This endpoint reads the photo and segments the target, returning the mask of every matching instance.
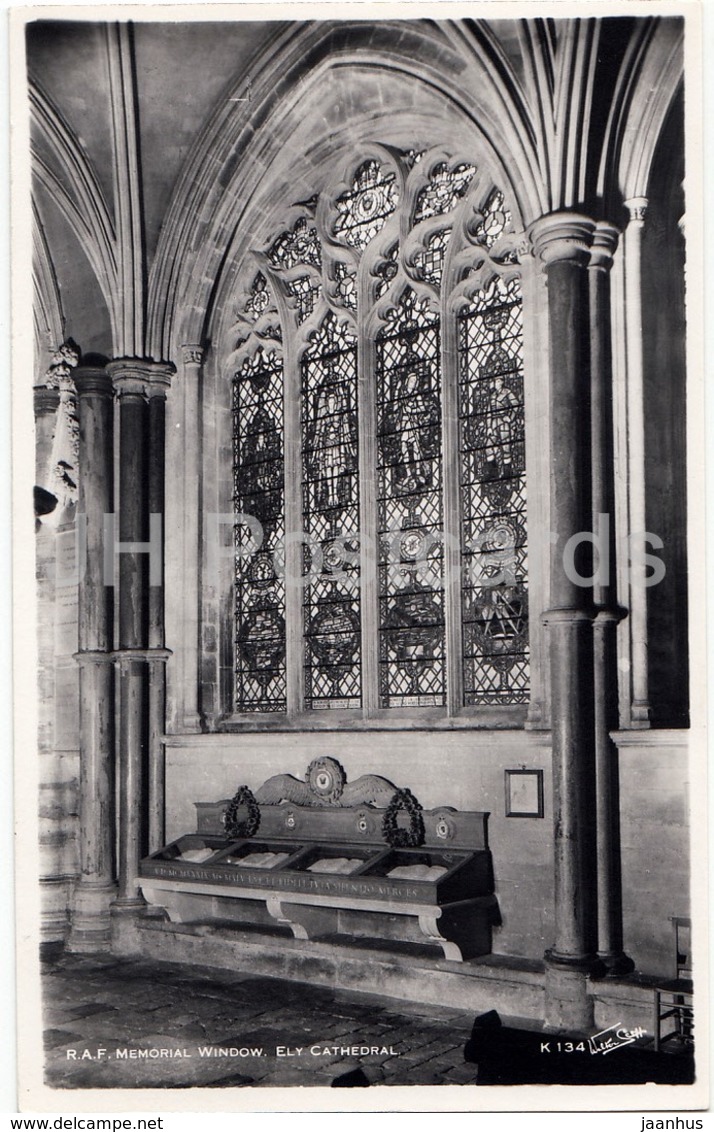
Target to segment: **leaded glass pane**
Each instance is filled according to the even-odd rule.
[[[250,294],[245,306],[245,311],[250,314],[251,318],[256,321],[264,314],[271,304],[271,298],[265,276],[260,272],[258,272],[252,285]]]
[[[298,316],[298,320],[301,325],[313,312],[320,295],[321,285],[316,279],[306,276],[302,276],[297,279],[290,281],[287,286],[288,293],[294,298]]]
[[[441,284],[444,257],[451,233],[450,229],[435,234],[429,239],[425,249],[417,254],[415,261],[421,278],[437,286]]]
[[[356,174],[350,190],[336,200],[338,215],[334,229],[335,236],[351,246],[363,250],[384,226],[388,218],[394,211],[398,202],[398,193],[394,174],[384,171],[376,160],[368,160],[361,165]]]
[[[395,243],[389,250],[385,259],[381,260],[375,267],[375,273],[380,279],[376,289],[376,297],[379,298],[388,290],[397,274],[398,270],[399,244]]]
[[[357,291],[356,274],[353,270],[349,270],[345,264],[338,262],[335,268],[335,276],[337,283],[337,299],[348,309],[352,311],[357,311]]]
[[[303,519],[306,541],[303,610],[305,641],[305,705],[307,709],[354,708],[361,707],[361,658],[359,568],[359,512],[356,338],[329,313],[317,334],[313,334],[302,362],[303,505]]]
[[[377,339],[378,518],[380,541],[379,591],[380,613],[380,702],[383,707],[440,706],[445,703],[442,511],[439,319],[408,289]]]
[[[451,170],[446,163],[442,162],[436,165],[432,171],[429,184],[421,190],[417,198],[414,220],[418,222],[433,216],[442,215],[454,208],[457,202],[464,196],[475,173],[475,167],[464,163]]]
[[[258,272],[254,279],[243,309],[244,313],[249,315],[254,324],[261,322],[260,328],[256,328],[262,338],[269,337],[277,341],[282,341],[282,331],[270,286],[262,272]]]
[[[483,219],[475,229],[475,236],[478,242],[490,249],[496,241],[511,225],[511,212],[505,207],[503,194],[497,188],[491,194],[483,210]]]
[[[477,295],[459,320],[462,529],[462,591],[465,704],[524,703],[529,696],[525,445],[522,354],[522,304],[519,280],[507,284],[499,279]]]
[[[321,267],[321,249],[318,237],[315,229],[306,218],[299,218],[291,231],[282,233],[274,243],[268,253],[268,257],[276,268],[288,269],[302,264],[312,266],[318,269]]]
[[[259,349],[253,357],[245,361],[233,379],[233,401],[234,502],[237,517],[235,532],[236,653],[235,694],[236,710],[240,712],[284,711],[286,706],[285,641],[285,591],[283,578],[277,576],[273,555],[284,533],[283,400],[283,367],[280,359]],[[256,551],[260,530],[263,541]]]

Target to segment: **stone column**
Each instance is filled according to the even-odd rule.
[[[148,642],[149,608],[149,556],[146,551],[150,533],[148,475],[149,413],[148,390],[151,369],[146,363],[134,360],[122,360],[108,363],[118,400],[120,423],[118,544],[113,553],[119,553],[119,639],[116,653],[119,681],[119,830],[118,843],[119,865],[119,889],[113,912],[137,912],[145,903],[135,883],[140,858],[147,846],[146,831],[145,767],[148,748],[149,671],[145,659]]]
[[[150,520],[156,525],[156,516],[160,518],[160,558],[153,576],[151,570],[149,581],[149,614],[148,643],[150,651],[149,663],[149,678],[148,795],[148,848],[151,853],[164,845],[165,777],[165,749],[163,741],[166,709],[166,661],[169,654],[165,651],[164,602],[165,589],[164,562],[165,528],[165,417],[167,391],[170,386],[172,367],[157,367],[153,370],[149,387],[149,460],[148,485]]]
[[[163,562],[162,545],[164,434],[164,404],[172,367],[142,360],[117,360],[108,364],[118,399],[120,421],[118,538],[112,552],[119,555],[119,640],[115,655],[119,676],[119,779],[118,896],[113,905],[117,945],[123,947],[121,915],[139,913],[146,905],[136,883],[139,861],[149,850],[151,837],[163,836],[163,776],[161,743],[164,727],[164,667],[167,654],[163,646]]]
[[[616,601],[616,573],[613,402],[610,302],[610,270],[618,239],[618,230],[600,222],[594,234],[589,271],[590,293],[592,475],[592,529],[598,535],[599,545],[595,563],[593,645],[595,749],[596,777],[598,956],[611,975],[623,975],[635,966],[623,952],[619,809],[618,751],[610,736],[619,724],[618,705],[617,626],[623,614]]]
[[[630,214],[624,240],[625,262],[625,308],[627,399],[629,513],[629,535],[641,538],[646,530],[644,393],[642,311],[641,246],[647,203],[646,198],[636,197],[625,202]],[[634,556],[630,569],[629,613],[631,662],[631,697],[630,726],[646,728],[650,726],[651,712],[649,700],[646,567],[643,554]]]
[[[589,218],[563,211],[543,217],[529,229],[535,255],[542,260],[547,278],[550,364],[551,482],[551,515],[550,610],[543,616],[549,632],[554,812],[554,878],[555,918],[553,947],[546,952],[548,1024],[581,1029],[592,1023],[592,1007],[587,995],[586,976],[596,965],[594,782],[594,731],[592,590],[577,579],[593,573],[587,554],[574,554],[574,561],[568,562],[568,541],[591,529],[590,404],[590,359],[587,269],[595,225]]]
[[[111,380],[104,368],[79,366],[74,370],[79,422],[79,482],[78,519],[86,528],[85,560],[78,563],[79,681],[80,743],[80,878],[73,895],[69,949],[76,951],[102,950],[108,946],[110,935],[109,907],[116,894],[115,871],[115,738],[114,673],[112,661],[113,621],[113,590],[104,575],[104,516],[113,512],[113,394]]]
[[[180,584],[174,593],[169,577],[167,596],[172,608],[174,637],[171,641],[173,653],[172,724],[178,731],[201,732],[201,716],[199,706],[200,675],[199,668],[200,603],[199,570],[202,543],[201,470],[202,435],[201,430],[201,391],[204,350],[199,344],[184,344],[181,348],[181,378],[172,395],[175,412],[174,425],[167,440],[169,465],[175,475],[167,508],[171,505],[171,526],[167,528],[167,538],[172,538],[172,552],[167,566]]]

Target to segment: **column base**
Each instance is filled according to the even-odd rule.
[[[605,975],[605,967],[600,957],[590,953],[585,953],[577,955],[559,953],[554,949],[548,949],[543,956],[548,967],[561,970],[578,972],[597,977]]]
[[[533,701],[529,706],[524,728],[527,730],[542,731],[546,731],[550,730],[550,723],[546,717],[545,704],[541,701]]]
[[[588,1034],[594,1031],[594,1001],[588,993],[587,974],[584,970],[569,969],[558,965],[551,965],[549,960],[546,971],[545,984],[545,1025],[547,1029]]]
[[[145,916],[148,906],[142,896],[137,899],[132,899],[117,900],[112,904],[110,913],[111,949],[114,954],[122,956],[129,956],[138,954],[140,950],[138,939],[137,925]]]
[[[604,975],[611,977],[618,977],[626,975],[635,970],[635,964],[633,960],[623,952],[614,952],[608,953],[598,952],[598,958],[605,968]]]
[[[117,892],[115,884],[96,884],[80,879],[75,888],[73,896],[69,935],[66,944],[66,949],[71,952],[82,953],[100,952],[109,950],[111,941],[110,908]]]
[[[630,713],[631,727],[635,728],[646,729],[651,727],[652,711],[650,704],[646,701],[639,701],[635,700],[631,702]]]
[[[203,729],[203,723],[201,714],[192,712],[186,713],[181,717],[180,727],[182,732],[191,733],[202,733]]]

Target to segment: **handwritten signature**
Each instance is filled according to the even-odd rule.
[[[641,1027],[629,1029],[618,1023],[599,1032],[588,1038],[588,1044],[591,1054],[607,1054],[632,1043],[646,1035],[646,1031]]]

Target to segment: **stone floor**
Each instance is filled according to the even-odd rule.
[[[346,1076],[345,1084],[405,1085],[476,1084],[476,1066],[464,1062],[464,1046],[471,1032],[474,1012],[405,1003],[368,994],[345,993],[259,976],[145,961],[60,954],[43,961],[47,1084],[59,1088],[104,1088],[329,1085]]]
[[[691,1046],[670,1043],[667,1054],[654,1053],[649,1034],[619,1050],[616,1059],[592,1058],[582,1035],[548,1035],[517,1019],[501,1018],[494,1012],[482,1014],[472,1035],[474,1011],[403,1002],[366,993],[339,991],[259,975],[148,960],[60,954],[43,958],[47,1084],[56,1088],[172,1088],[246,1086],[577,1084],[689,1084],[695,1078]]]

